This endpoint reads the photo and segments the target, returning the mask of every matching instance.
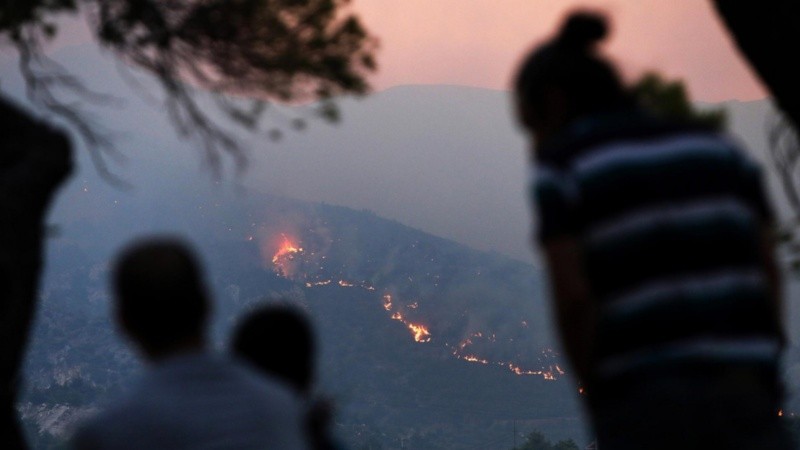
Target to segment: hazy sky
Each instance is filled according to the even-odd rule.
[[[449,84],[507,90],[517,64],[524,53],[553,32],[566,11],[583,6],[606,11],[612,20],[612,32],[605,50],[620,66],[629,79],[648,69],[657,69],[671,77],[678,77],[687,81],[692,99],[705,102],[760,99],[766,96],[764,90],[737,52],[711,5],[710,0],[370,0],[351,0],[350,11],[358,14],[371,32],[379,38],[379,71],[371,78],[377,91],[394,86],[414,84]],[[87,40],[89,34],[70,25],[60,37],[60,42],[72,44]]]
[[[554,30],[565,12],[577,6],[588,6],[606,11],[612,19],[612,30],[607,51],[622,67],[629,78],[646,69],[656,68],[670,76],[687,79],[692,99],[713,102],[733,99],[748,100],[765,98],[765,93],[737,52],[708,0],[609,0],[603,1],[539,0],[353,0],[352,9],[360,14],[365,23],[380,39],[380,72],[373,78],[377,89],[406,84],[453,84],[506,90],[515,67],[522,54]]]
[[[527,212],[523,196],[524,141],[511,125],[510,113],[500,94],[476,100],[481,117],[461,117],[450,109],[437,116],[431,109],[473,94],[460,93],[423,96],[424,91],[399,90],[394,93],[385,92],[363,108],[349,107],[343,125],[328,132],[317,128],[258,154],[269,154],[267,167],[261,177],[273,184],[261,186],[269,192],[360,208],[370,208],[384,216],[482,249],[491,248],[522,258],[527,254]],[[534,45],[551,36],[567,11],[583,5],[605,11],[612,21],[612,32],[606,50],[630,79],[651,68],[687,80],[693,100],[711,102],[763,99],[766,95],[733,46],[708,0],[352,0],[350,8],[380,40],[379,69],[372,81],[378,92],[400,85],[452,85],[507,90],[520,58]],[[81,45],[91,39],[82,21],[67,22],[53,51],[62,50],[79,66],[93,66],[91,50]],[[489,230],[491,223],[469,222],[468,218],[481,216],[468,208],[474,207],[452,192],[465,192],[472,187],[477,191],[471,194],[486,199],[479,207],[493,206],[492,218],[508,210],[518,215],[503,221],[517,226],[503,233]],[[453,189],[462,180],[445,178],[440,169],[448,163],[431,163],[431,158],[457,158],[468,150],[488,158],[471,157],[481,170],[465,166],[460,173],[470,173],[468,185]],[[432,134],[437,138],[415,140],[415,131],[427,137],[425,123],[411,126],[421,113],[447,131]],[[82,76],[103,90],[105,81],[95,68]],[[395,110],[410,102],[406,116]],[[15,64],[14,58],[1,58],[0,64]],[[492,136],[493,142],[479,141],[482,135]],[[160,138],[170,136],[171,130],[165,127]],[[463,149],[454,155],[442,149]],[[501,185],[494,179],[502,179],[511,185]],[[414,94],[420,98],[397,98]],[[467,135],[463,143],[455,138]],[[324,152],[334,146],[337,152]],[[421,101],[435,102],[420,106]]]

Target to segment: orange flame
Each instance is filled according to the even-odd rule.
[[[294,266],[291,262],[295,254],[303,252],[303,248],[296,245],[284,234],[282,233],[283,242],[271,259],[273,264],[274,264],[276,272],[282,276],[287,278],[291,277]]]
[[[411,323],[406,323],[408,327],[414,334],[414,338],[416,342],[429,342],[431,339],[431,335],[425,326]]]
[[[415,324],[407,321],[399,311],[395,311],[391,316],[391,319],[400,321],[400,322],[404,323],[413,334],[415,342],[426,343],[431,341],[431,335],[428,329],[423,325]],[[384,297],[384,308],[388,311],[390,311],[392,306],[390,294],[386,294]]]
[[[278,264],[279,260],[284,257],[292,254],[301,252],[304,250],[300,247],[296,247],[286,235],[282,233],[281,235],[283,238],[283,242],[281,246],[278,250],[273,256],[272,261],[274,264]]]

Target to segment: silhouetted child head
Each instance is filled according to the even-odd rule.
[[[596,52],[596,44],[607,36],[608,28],[605,17],[595,12],[578,11],[569,15],[554,38],[537,47],[524,60],[516,76],[514,87],[519,120],[538,139],[545,139],[573,120],[585,115],[608,110],[631,104],[631,99],[614,67]]]
[[[166,355],[190,348],[202,346],[204,342],[206,323],[210,307],[200,268],[194,255],[188,245],[177,239],[166,237],[154,237],[133,242],[121,252],[113,270],[113,287],[116,300],[115,304],[117,319],[126,334],[136,342],[150,359],[157,359]]]
[[[314,377],[315,344],[312,326],[306,314],[298,308],[282,304],[280,305],[265,305],[247,314],[235,330],[232,344],[234,352],[264,372],[280,378],[289,383],[300,392],[309,393]]]

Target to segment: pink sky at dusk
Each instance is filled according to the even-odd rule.
[[[655,69],[671,78],[680,78],[687,82],[691,98],[696,101],[712,102],[763,99],[767,94],[751,70],[738,53],[709,0],[379,0],[352,0],[348,10],[359,15],[368,29],[379,39],[380,45],[377,55],[379,70],[369,78],[377,91],[400,85],[431,84],[458,85],[507,90],[518,63],[524,54],[555,31],[565,13],[576,7],[585,6],[605,11],[611,19],[612,31],[603,49],[619,66],[629,80],[650,69]],[[65,26],[59,37],[60,45],[78,44],[92,39],[82,20]]]
[[[751,100],[763,98],[767,95],[753,73],[739,55],[708,0],[609,0],[603,1],[539,0],[352,0],[351,10],[359,14],[368,28],[380,38],[379,72],[372,77],[374,87],[379,90],[398,85],[421,84],[451,84],[506,90],[521,56],[536,43],[552,34],[566,11],[579,6],[587,6],[607,12],[612,21],[612,32],[603,50],[621,66],[626,77],[633,78],[645,70],[655,69],[669,76],[686,80],[693,99],[699,101]]]

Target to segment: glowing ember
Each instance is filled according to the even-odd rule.
[[[363,289],[370,291],[374,291],[377,289],[365,282],[353,282],[345,280],[340,280],[336,283],[342,287],[355,287]],[[324,286],[332,283],[332,280],[326,279],[327,280],[313,281],[305,282],[305,286],[309,288],[314,287],[320,286]],[[303,251],[302,247],[299,251]]]
[[[466,354],[465,351],[468,347],[474,344],[474,340],[482,339],[491,342],[496,342],[497,338],[494,333],[487,336],[480,332],[474,332],[464,339],[456,346],[452,347],[452,355],[456,358],[467,362],[485,364],[495,364],[506,368],[516,375],[521,376],[531,376],[529,375],[541,376],[543,379],[553,381],[565,374],[564,370],[557,364],[550,365],[537,370],[529,370],[521,367],[512,362],[502,361],[494,361],[478,356],[474,353]],[[545,358],[557,357],[558,353],[551,349],[547,348],[541,351]],[[450,345],[444,344],[449,347]]]
[[[473,355],[469,355],[464,357],[463,358],[463,359],[469,362],[477,362],[483,364],[489,364],[488,360],[478,358],[478,357]]]
[[[555,381],[557,378],[552,366],[551,366],[549,370],[525,370],[520,367],[515,365],[512,363],[508,363],[507,365],[510,370],[517,375],[537,375],[541,376],[546,380],[551,381]],[[559,370],[558,368],[558,373],[564,374]]]
[[[390,294],[387,294],[383,296],[383,305],[386,311],[391,311],[392,307],[392,299]]]

